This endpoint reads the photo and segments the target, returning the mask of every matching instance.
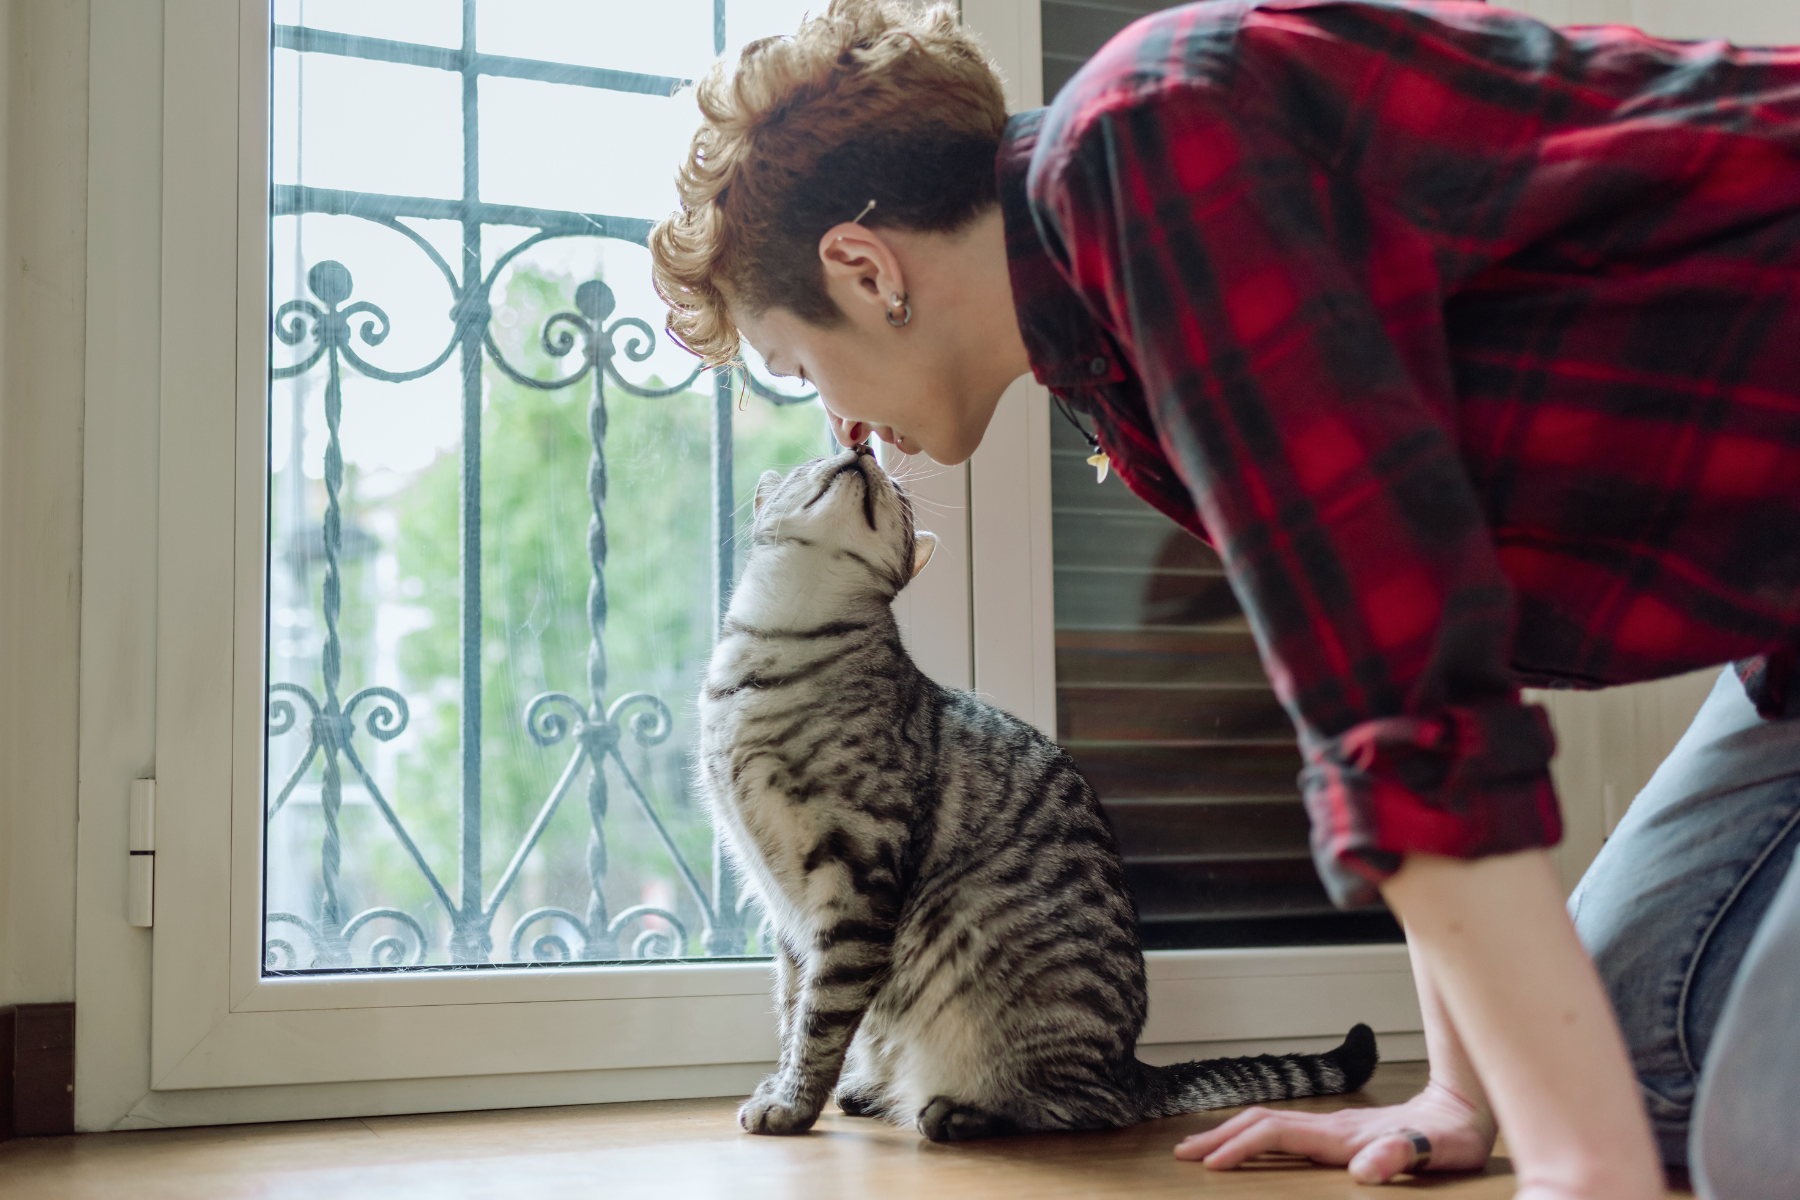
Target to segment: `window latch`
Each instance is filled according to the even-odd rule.
[[[133,927],[150,928],[153,923],[154,869],[155,860],[154,833],[155,779],[136,779],[131,782],[129,813],[129,850],[127,884],[127,922]]]

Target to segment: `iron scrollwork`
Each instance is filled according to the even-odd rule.
[[[387,342],[395,326],[384,308],[354,296],[354,277],[341,261],[318,261],[305,273],[309,297],[288,298],[273,311],[272,342],[301,351],[293,361],[269,368],[271,382],[325,369],[325,444],[320,603],[325,626],[317,691],[287,679],[269,686],[267,736],[305,736],[306,744],[266,804],[266,820],[274,820],[316,768],[321,781],[320,898],[316,917],[273,911],[266,914],[265,959],[267,970],[416,965],[432,955],[429,923],[398,908],[376,906],[349,916],[340,884],[345,774],[360,786],[431,892],[450,925],[446,948],[455,962],[485,962],[491,954],[493,922],[551,818],[576,784],[585,780],[588,894],[585,912],[540,906],[517,918],[504,943],[509,960],[542,962],[676,957],[689,952],[689,932],[674,912],[641,904],[610,914],[605,897],[609,779],[615,776],[657,836],[701,917],[700,940],[707,955],[742,954],[754,919],[718,860],[710,889],[690,865],[621,751],[658,745],[672,734],[673,714],[659,697],[637,690],[610,699],[606,646],[607,470],[606,449],[608,390],[647,401],[695,390],[705,370],[697,364],[679,380],[654,386],[629,378],[619,365],[646,363],[656,350],[658,331],[640,316],[617,314],[617,296],[603,279],[584,280],[575,290],[573,307],[548,316],[537,333],[537,345],[559,372],[541,380],[508,360],[494,336],[492,296],[503,272],[528,250],[556,237],[604,237],[646,244],[648,220],[486,203],[466,171],[464,196],[451,200],[277,185],[272,211],[278,215],[331,214],[364,220],[401,238],[430,260],[449,295],[450,336],[428,361],[401,369],[379,366],[367,356]],[[429,376],[460,354],[463,397],[463,729],[462,852],[454,888],[438,878],[357,749],[395,739],[410,725],[409,702],[393,687],[367,686],[342,700],[342,570],[349,551],[342,509],[342,372],[347,368],[371,380],[397,384]],[[573,750],[490,893],[482,893],[479,678],[480,588],[479,494],[482,363],[523,387],[551,391],[587,386],[588,563],[586,701],[559,691],[535,696],[520,714],[530,741],[547,751],[566,742]],[[774,405],[815,398],[778,392],[742,369],[713,372],[714,607],[722,614],[732,582],[732,381]],[[464,74],[463,119],[466,140],[479,128],[477,76],[487,67],[474,44],[473,0],[465,0],[464,45],[457,51],[384,41],[381,54]],[[507,58],[507,71],[583,86],[668,95],[685,82]],[[358,43],[297,26],[276,26],[276,43],[301,51],[357,55]],[[461,223],[460,271],[407,219],[450,219]],[[487,265],[482,237],[494,227],[533,230]],[[723,52],[723,0],[715,0],[715,52]],[[627,949],[620,938],[636,926]]]
[[[354,279],[341,262],[316,263],[306,277],[314,299],[291,299],[276,310],[273,335],[284,346],[312,345],[295,364],[270,367],[272,380],[293,377],[326,365],[322,607],[325,627],[319,694],[291,680],[271,684],[267,708],[269,738],[303,731],[307,745],[269,798],[266,817],[274,819],[317,765],[321,768],[320,908],[316,919],[271,911],[265,961],[269,970],[422,964],[432,942],[422,921],[396,908],[375,908],[347,917],[339,891],[343,847],[340,819],[346,773],[360,785],[443,909],[453,930],[452,947],[491,944],[490,925],[559,804],[585,772],[589,829],[587,912],[538,907],[517,920],[505,943],[511,961],[590,961],[679,956],[687,951],[689,931],[675,913],[642,904],[611,915],[604,897],[609,770],[622,780],[634,805],[658,837],[702,918],[701,940],[711,953],[741,953],[747,930],[735,896],[723,911],[687,860],[620,750],[626,741],[646,749],[667,739],[675,724],[667,704],[649,692],[630,692],[608,702],[605,621],[606,385],[640,398],[659,398],[691,389],[702,372],[697,368],[674,386],[648,387],[622,377],[614,359],[645,362],[655,349],[656,331],[640,317],[614,317],[616,299],[604,280],[587,280],[576,288],[574,310],[555,312],[543,322],[538,345],[554,360],[580,352],[580,365],[560,377],[539,380],[515,368],[493,340],[489,305],[459,304],[451,313],[459,322],[478,311],[485,356],[513,381],[546,391],[589,384],[590,470],[588,704],[562,691],[542,694],[528,702],[522,719],[529,738],[545,750],[568,740],[575,750],[489,896],[476,911],[459,905],[417,845],[355,746],[359,737],[392,742],[411,723],[408,701],[393,688],[374,684],[340,700],[342,665],[342,371],[345,365],[383,382],[406,382],[441,368],[455,348],[455,340],[430,362],[407,371],[375,367],[353,348],[356,341],[379,347],[393,329],[386,311],[368,300],[351,303]],[[398,923],[406,934],[380,936],[355,963],[351,947],[359,932],[378,918]],[[550,919],[575,931],[579,945],[552,931],[525,942],[528,928]],[[274,935],[277,924],[296,929],[312,952],[305,962],[294,937]],[[647,917],[657,920],[622,947],[622,931]],[[490,288],[516,251],[493,266],[481,283]],[[742,377],[761,394],[768,390],[746,373]],[[770,393],[783,403],[809,398]],[[406,232],[395,220],[379,223]]]

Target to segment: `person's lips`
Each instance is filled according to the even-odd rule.
[[[849,421],[833,416],[832,425],[838,441],[848,448],[875,437],[899,448],[907,435],[898,433],[889,425],[876,425],[862,421]]]

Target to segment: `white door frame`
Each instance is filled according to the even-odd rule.
[[[500,1074],[763,1063],[775,1057],[767,967],[737,963],[269,979],[262,974],[261,898],[265,669],[266,446],[268,22],[266,0],[172,0],[165,6],[162,312],[183,317],[162,324],[157,687],[157,884],[151,1031],[153,1092]]]

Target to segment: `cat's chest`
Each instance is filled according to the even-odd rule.
[[[736,755],[728,785],[716,792],[714,802],[718,817],[730,827],[742,849],[784,877],[799,871],[812,847],[833,828],[832,811],[835,807],[830,796],[810,794],[810,783],[796,777],[792,760],[782,753]]]
[[[746,732],[762,724],[759,703],[781,703],[777,697],[752,697],[728,706],[702,704],[703,738],[706,743],[709,799],[715,821],[731,840],[738,859],[773,906],[802,905],[811,884],[809,862],[818,846],[853,818],[808,769],[811,765],[790,746],[760,740]]]

